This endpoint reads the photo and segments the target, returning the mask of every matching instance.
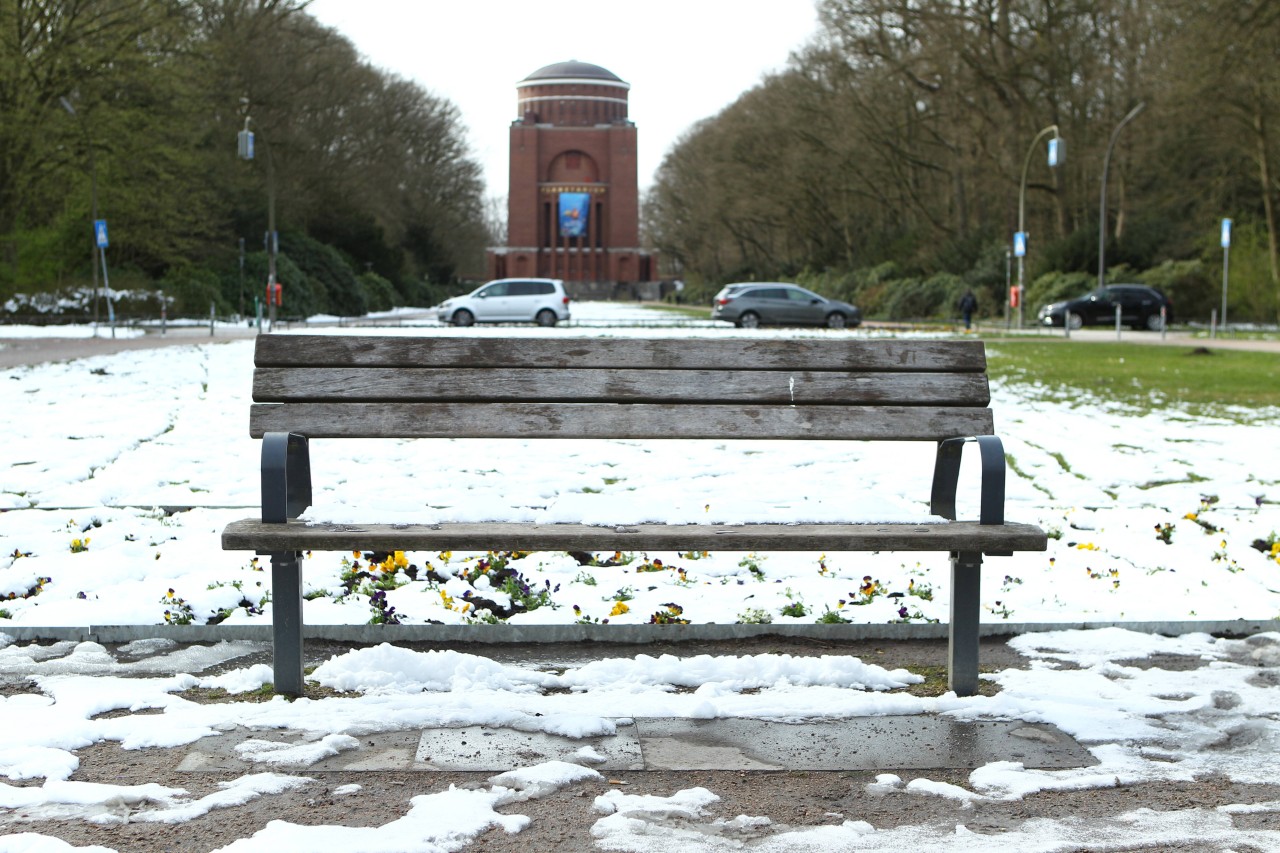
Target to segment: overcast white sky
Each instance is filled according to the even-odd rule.
[[[770,0],[760,3],[725,0],[605,0],[561,6],[513,0],[316,0],[307,8],[318,20],[343,32],[372,65],[413,80],[459,106],[474,152],[483,165],[490,195],[507,195],[509,126],[516,115],[516,83],[543,66],[572,59],[601,65],[631,84],[629,115],[638,127],[639,184],[647,189],[666,151],[690,125],[721,110],[771,71],[784,67],[790,53],[801,46],[817,28],[814,0]]]

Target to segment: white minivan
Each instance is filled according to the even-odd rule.
[[[490,281],[468,294],[446,300],[437,309],[438,321],[458,326],[468,326],[481,322],[534,322],[542,326],[552,326],[569,319],[569,300],[562,280],[539,278],[511,278]]]

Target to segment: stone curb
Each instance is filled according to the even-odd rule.
[[[779,637],[830,640],[946,640],[949,627],[944,623],[878,624],[726,624],[610,625],[588,624],[546,625],[304,625],[304,639],[374,644],[386,642],[466,642],[484,644],[610,643],[619,644],[642,644],[656,642],[721,641],[762,637]],[[272,625],[155,625],[45,627],[0,625],[0,636],[17,641],[92,641],[102,643],[123,643],[142,639],[165,638],[187,643],[241,640],[271,642]],[[1192,633],[1240,636],[1280,630],[1280,619],[1214,621],[1082,622],[1040,623],[981,623],[980,636],[992,637],[1063,630],[1111,628],[1171,636]]]

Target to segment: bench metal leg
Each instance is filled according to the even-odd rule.
[[[303,668],[302,651],[303,643],[302,594],[300,552],[293,551],[272,554],[273,653],[274,691],[280,694],[297,697],[303,694]]]
[[[980,602],[980,572],[983,555],[979,552],[951,552],[952,576],[952,595],[950,619],[948,666],[950,689],[960,696],[976,695],[978,688]]]

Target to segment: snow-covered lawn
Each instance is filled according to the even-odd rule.
[[[785,656],[607,659],[553,674],[464,654],[377,647],[335,656],[310,677],[350,697],[291,703],[197,705],[173,694],[194,685],[251,691],[271,679],[262,664],[209,679],[180,674],[244,653],[243,643],[188,649],[143,664],[123,662],[96,644],[12,644],[4,626],[152,625],[172,621],[268,624],[268,575],[250,553],[222,553],[218,534],[228,521],[253,514],[258,499],[257,442],[247,437],[251,341],[170,347],[1,372],[0,542],[0,676],[35,679],[42,693],[0,696],[0,773],[15,781],[45,778],[45,786],[0,784],[0,812],[88,814],[108,801],[147,802],[131,819],[172,822],[309,783],[305,775],[255,774],[202,801],[172,789],[142,790],[72,782],[76,749],[106,739],[134,748],[183,745],[235,725],[303,729],[322,755],[353,748],[352,734],[396,728],[484,725],[580,737],[603,734],[628,717],[847,717],[881,714],[946,714],[962,719],[1017,719],[1054,724],[1090,747],[1098,766],[1049,772],[1001,762],[974,771],[966,789],[886,776],[877,784],[923,796],[1018,798],[1036,792],[1220,775],[1242,783],[1271,782],[1280,737],[1273,683],[1257,676],[1280,668],[1280,633],[1233,641],[1197,634],[1168,639],[1115,628],[1022,635],[1012,642],[1035,663],[994,675],[997,696],[922,698],[888,690],[917,678],[838,655],[818,661]],[[1280,617],[1280,565],[1273,544],[1280,524],[1274,450],[1280,443],[1280,417],[1268,413],[1248,426],[1169,410],[1134,416],[1099,400],[1094,406],[1037,402],[1014,386],[996,386],[992,406],[1011,461],[1007,516],[1051,531],[1049,552],[989,559],[984,570],[984,621],[1028,622],[1271,619]],[[317,500],[310,517],[710,522],[768,519],[909,518],[925,513],[933,454],[928,445],[730,442],[316,442],[312,451]],[[405,624],[481,620],[523,601],[510,622],[527,624],[767,621],[810,624],[821,618],[870,623],[946,620],[949,592],[946,554],[600,554],[592,566],[564,554],[503,555],[411,553],[377,568],[364,556],[315,553],[304,562],[309,624],[363,624],[393,611]],[[522,822],[493,809],[597,772],[578,764],[550,763],[494,778],[490,788],[416,796],[396,823],[372,829],[273,824],[233,849],[457,849],[493,824],[517,832]],[[946,843],[951,850],[1055,849],[1064,821],[1030,823],[997,839],[911,827],[881,832],[854,818],[778,835],[769,850],[897,849]],[[611,849],[721,850],[705,833],[696,842],[652,815],[681,812],[696,823],[715,794],[697,789],[655,799],[613,792],[597,801],[596,842]],[[1232,829],[1230,810],[1136,814],[1126,828],[1076,827],[1074,839],[1097,851],[1201,837],[1222,845],[1277,850],[1276,832]],[[728,329],[402,329],[402,334],[738,334]],[[1200,656],[1196,677],[1126,662],[1165,654]],[[19,834],[0,837],[0,851],[67,849],[51,839]],[[376,585],[389,587],[382,609],[370,603]]]

